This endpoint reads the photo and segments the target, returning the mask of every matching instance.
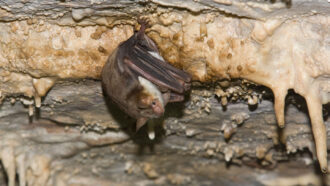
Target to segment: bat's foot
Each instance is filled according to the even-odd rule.
[[[146,17],[139,17],[137,20],[137,21],[141,26],[139,31],[140,33],[144,33],[146,31],[144,30],[151,27],[150,22],[150,20]]]

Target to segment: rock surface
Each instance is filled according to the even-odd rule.
[[[282,132],[278,129],[271,101],[266,99],[259,104],[257,109],[249,107],[246,103],[240,101],[235,104],[230,104],[225,108],[208,90],[200,89],[194,89],[190,95],[191,99],[184,104],[173,104],[168,106],[163,127],[160,122],[156,132],[156,138],[153,142],[148,139],[145,128],[137,134],[132,133],[130,129],[134,128],[134,123],[123,114],[118,112],[111,103],[106,104],[98,81],[87,80],[76,82],[61,82],[56,84],[48,94],[35,118],[29,123],[28,109],[19,101],[8,100],[3,103],[0,120],[1,124],[0,130],[2,141],[0,145],[1,161],[8,177],[8,185],[14,185],[16,172],[20,185],[75,185],[129,185],[133,184],[146,185],[162,185],[166,184],[181,185],[212,185],[219,183],[234,185],[248,184],[253,185],[274,185],[280,179],[283,183],[306,184],[310,183],[318,185],[322,180],[315,160],[314,145],[304,102],[296,95],[291,95],[287,103],[291,103],[287,110],[287,126]],[[222,129],[226,123],[237,125],[236,131],[226,140]],[[326,120],[326,125],[330,126],[330,120]],[[208,103],[210,110],[205,109]],[[271,92],[266,90],[265,96]]]
[[[244,170],[254,170],[258,167],[273,169],[268,172],[264,170],[244,181],[253,185],[258,183],[271,185],[280,181],[295,184],[302,184],[275,172],[290,165],[305,168],[293,176],[303,183],[310,180],[317,185],[321,183],[318,175],[314,174],[309,151],[319,160],[323,172],[327,170],[327,132],[329,105],[325,105],[330,101],[330,3],[322,0],[312,2],[303,0],[284,1],[188,0],[181,1],[163,0],[140,1],[66,0],[60,1],[15,0],[0,2],[0,95],[3,102],[0,113],[2,140],[0,154],[9,185],[13,185],[17,174],[21,185],[52,185],[83,184],[83,180],[88,180],[89,185],[123,184],[123,180],[130,179],[132,184],[139,180],[139,184],[197,184],[210,179],[212,184],[222,179],[224,183],[241,184],[231,180],[235,174],[244,174]],[[110,53],[123,41],[130,37],[137,25],[135,19],[141,16],[147,17],[152,27],[146,32],[157,44],[163,57],[172,64],[189,72],[197,83],[185,104],[169,107],[164,127],[159,133],[167,136],[156,140],[154,154],[143,156],[142,161],[135,154],[136,147],[150,143],[142,131],[136,136],[130,132],[133,121],[122,114],[114,106],[107,109],[98,80],[102,68]],[[115,165],[104,166],[101,171],[90,169],[108,159],[112,159]],[[91,152],[104,154],[96,164],[89,156]],[[227,169],[223,161],[243,166],[238,168]],[[199,173],[192,172],[196,167],[209,167]],[[181,161],[184,168],[179,171],[172,170]],[[114,169],[113,179],[105,177]],[[225,178],[216,176],[220,169]],[[314,135],[317,154],[314,148],[312,131]],[[269,88],[253,85],[250,81]],[[285,128],[280,130],[275,124],[283,127],[286,122]],[[292,96],[292,90],[301,95]],[[129,158],[123,158],[121,154],[128,154]],[[82,156],[88,157],[84,165]],[[308,115],[311,120],[312,130],[309,124]],[[277,162],[287,161],[289,165]],[[308,166],[301,165],[301,161],[305,162]],[[260,103],[264,96],[268,99]],[[289,157],[286,153],[296,154]],[[242,81],[235,78],[247,79]]]

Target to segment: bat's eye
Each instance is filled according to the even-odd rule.
[[[156,101],[152,101],[152,105],[155,106],[156,105]]]

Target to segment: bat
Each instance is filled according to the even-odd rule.
[[[179,102],[184,100],[184,93],[190,89],[191,76],[182,70],[176,68],[162,58],[155,43],[144,33],[147,26],[147,22],[143,20],[138,20],[141,26],[139,31],[137,31],[127,40],[121,43],[113,52],[109,57],[102,70],[101,78],[103,88],[112,101],[119,106],[119,108],[133,118],[137,119],[136,126],[136,131],[146,124],[149,119],[158,118],[164,114],[166,104],[170,102]]]

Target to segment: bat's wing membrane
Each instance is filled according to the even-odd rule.
[[[124,60],[125,65],[126,65],[133,71],[139,75],[147,79],[158,86],[165,87],[173,91],[181,93],[184,91],[184,87],[180,84],[178,80],[170,74],[166,68],[162,68],[164,67],[158,63],[160,62],[165,63],[154,58],[149,54],[142,51],[136,50],[131,50],[129,56],[128,54]]]
[[[178,93],[182,93],[186,90],[185,82],[189,83],[191,79],[189,74],[172,66],[164,60],[159,56],[154,56],[158,54],[158,50],[152,45],[156,45],[154,43],[148,43],[153,42],[150,38],[143,38],[148,36],[145,35],[141,36],[144,40],[140,38],[138,32],[137,34],[133,36],[128,40],[121,44],[122,49],[118,57],[121,58],[124,63],[120,65],[127,66],[123,69],[129,68],[130,74],[134,72],[134,75],[142,76],[161,88],[171,90]],[[148,42],[145,41],[147,39]]]
[[[153,55],[151,55],[150,51],[146,49],[142,46],[137,45],[136,47],[135,47],[138,53],[143,54],[144,54],[146,59],[147,59],[151,62],[153,62],[152,65],[157,66],[158,66],[163,69],[170,73],[177,78],[184,81],[185,82],[190,82],[191,78],[189,74],[179,69],[178,69],[171,65],[163,59],[158,58]],[[153,53],[157,53],[158,56],[158,51]]]

